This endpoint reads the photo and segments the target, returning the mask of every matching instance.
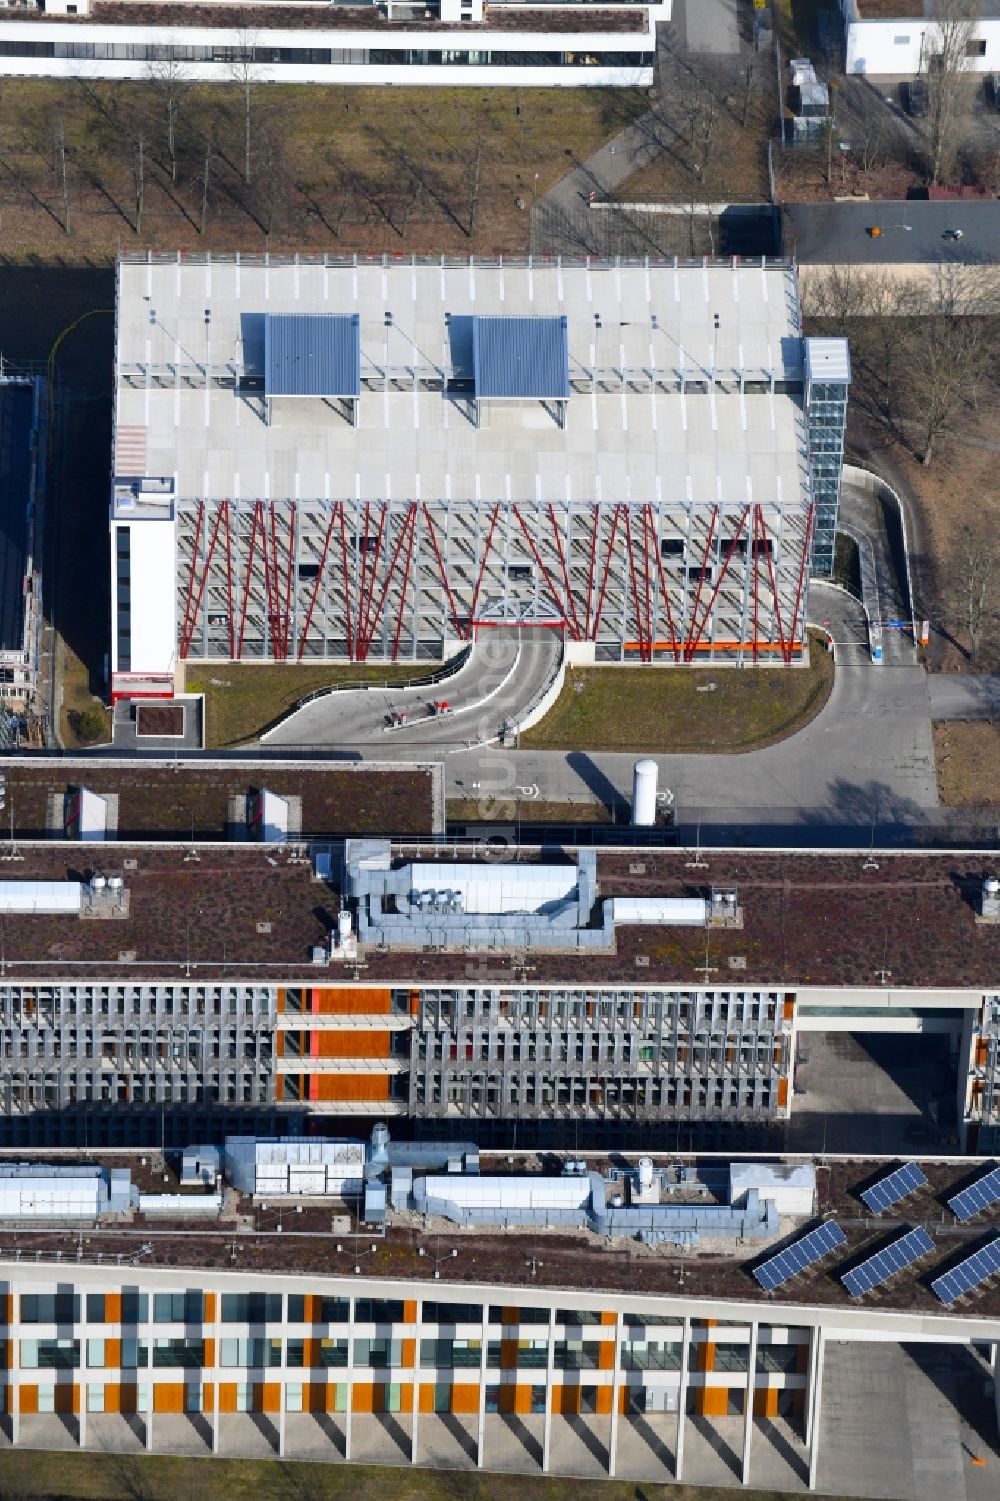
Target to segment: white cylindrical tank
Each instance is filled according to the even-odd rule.
[[[634,767],[632,821],[633,827],[646,827],[655,825],[658,770],[655,760],[647,758],[636,762]]]
[[[638,1169],[639,1188],[641,1192],[645,1193],[652,1189],[653,1181],[653,1162],[651,1158],[644,1157],[639,1160]]]
[[[351,936],[352,926],[352,913],[347,909],[342,909],[338,912],[337,919],[337,935],[339,944],[343,945],[347,939]]]
[[[983,891],[986,896],[990,898],[997,899],[1000,895],[1000,880],[995,876],[988,876],[984,879],[983,886]]]

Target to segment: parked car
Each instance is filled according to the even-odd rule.
[[[929,97],[926,83],[921,79],[907,80],[901,85],[902,101],[905,111],[913,118],[921,118],[927,116],[929,104]]]

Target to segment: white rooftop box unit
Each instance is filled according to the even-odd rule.
[[[102,1168],[86,1166],[47,1167],[30,1164],[5,1164],[0,1169],[0,1220],[25,1219],[70,1219],[93,1220],[108,1207],[108,1186]]]
[[[733,1208],[745,1208],[750,1190],[756,1190],[761,1203],[772,1202],[779,1215],[809,1216],[814,1213],[816,1182],[815,1168],[808,1165],[750,1163],[732,1163],[730,1169],[730,1203]]]
[[[251,837],[267,843],[282,843],[287,841],[289,830],[289,801],[263,788],[250,794],[248,802],[248,826]]]
[[[249,1137],[227,1137],[225,1147],[225,1174],[230,1183],[241,1191],[259,1197],[320,1197],[343,1198],[357,1195],[362,1191],[365,1161],[364,1142],[350,1140],[260,1139]]]
[[[82,787],[68,789],[64,803],[64,829],[67,838],[90,842],[101,842],[107,837],[108,815],[108,804],[105,798]]]
[[[0,881],[0,915],[80,915],[82,906],[82,884],[77,881],[13,881]]]

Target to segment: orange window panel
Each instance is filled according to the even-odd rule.
[[[212,1323],[216,1321],[218,1312],[217,1307],[217,1294],[210,1292],[205,1294],[204,1309],[204,1323]]]
[[[388,1058],[391,1052],[391,1033],[386,1031],[356,1030],[346,1029],[315,1034],[318,1044],[318,1056],[345,1058]],[[311,1046],[309,1050],[311,1056],[315,1055]]]
[[[279,1384],[270,1382],[255,1383],[254,1392],[254,1410],[266,1413],[278,1413],[280,1409],[281,1396]]]
[[[26,1415],[38,1413],[38,1390],[37,1385],[22,1385],[18,1394],[18,1409],[20,1413]]]
[[[415,1324],[417,1317],[417,1303],[415,1299],[413,1300],[404,1300],[404,1305],[403,1322],[409,1324]]]
[[[451,1412],[457,1414],[477,1414],[479,1409],[479,1389],[478,1385],[467,1384],[453,1385],[451,1392]]]
[[[598,1387],[596,1393],[596,1410],[599,1415],[610,1415],[612,1411],[612,1399],[613,1393],[611,1387]]]
[[[321,1014],[388,1014],[391,1009],[391,993],[389,989],[370,987],[315,987],[311,993],[311,1012]]]
[[[154,1386],[153,1395],[154,1413],[183,1414],[185,1409],[185,1388],[183,1384],[170,1384],[158,1383]]]
[[[788,1088],[789,1082],[787,1078],[781,1078],[778,1082],[778,1088],[777,1101],[779,1108],[785,1108],[788,1103]]]
[[[310,1097],[322,1101],[383,1101],[389,1099],[390,1081],[388,1075],[339,1075],[335,1076],[312,1076],[310,1082],[315,1088],[315,1094],[310,1089]]]
[[[237,1388],[235,1383],[223,1382],[219,1384],[219,1398],[218,1409],[220,1413],[234,1413],[236,1409]]]
[[[356,1383],[351,1392],[351,1407],[353,1412],[366,1413],[378,1412],[382,1410],[382,1390],[381,1383],[378,1387],[378,1406],[376,1406],[376,1386],[371,1383]]]
[[[611,1311],[602,1311],[600,1315],[600,1324],[604,1327],[614,1327],[616,1323],[617,1317],[615,1313]]]
[[[728,1412],[729,1392],[728,1387],[705,1387],[696,1389],[696,1411],[700,1414],[708,1416],[726,1416]]]
[[[416,1339],[403,1339],[401,1342],[401,1366],[404,1368],[414,1368],[416,1364]]]
[[[121,1320],[121,1295],[117,1293],[107,1293],[105,1297],[105,1323],[120,1324]]]

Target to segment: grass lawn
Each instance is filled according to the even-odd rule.
[[[548,716],[520,738],[523,748],[634,752],[683,753],[748,751],[783,740],[807,724],[826,703],[833,685],[834,664],[819,635],[810,632],[810,664],[803,668],[623,668],[609,667],[568,670],[563,691]]]
[[[611,810],[604,804],[595,800],[575,802],[551,802],[520,798],[488,795],[480,799],[449,799],[446,804],[446,818],[449,823],[499,822],[504,823],[519,822],[524,825],[552,823],[613,823],[614,819]]]
[[[85,1454],[20,1450],[0,1455],[0,1495],[13,1501],[29,1498],[40,1501],[146,1501],[259,1501],[378,1501],[518,1501],[569,1501],[580,1494],[580,1480],[438,1470],[214,1458],[210,1460],[135,1455]],[[635,1501],[640,1495],[650,1501],[730,1501],[733,1490],[617,1481],[586,1482],[586,1494],[604,1501]],[[783,1501],[780,1492],[739,1491],[745,1501]]]
[[[436,670],[436,664],[398,666],[382,664],[304,665],[294,663],[268,664],[225,663],[190,667],[186,674],[186,692],[205,694],[206,744],[208,748],[233,747],[255,738],[304,695],[318,688],[340,683],[395,683],[413,681]]]
[[[242,181],[243,117],[238,91],[225,84],[184,86],[178,112],[176,181],[170,168],[164,102],[148,83],[94,83],[6,79],[0,92],[0,139],[4,140],[3,259],[20,262],[110,260],[117,249],[304,250],[478,254],[527,251],[529,205],[571,167],[570,154],[582,160],[648,106],[643,89],[398,88],[271,84],[257,88],[250,99],[254,156],[250,185]],[[67,232],[60,174],[53,171],[53,129],[65,132],[70,216]],[[133,148],[139,129],[147,142],[142,213],[137,222]],[[201,223],[206,143],[213,140],[204,229]]]

